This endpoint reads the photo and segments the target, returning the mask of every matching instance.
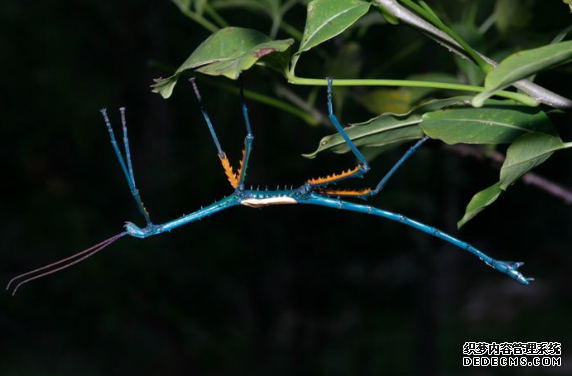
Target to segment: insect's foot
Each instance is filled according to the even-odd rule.
[[[522,275],[518,270],[518,268],[525,264],[523,262],[501,261],[493,260],[490,266],[514,279],[520,283],[524,285],[528,285],[535,278],[527,278]]]

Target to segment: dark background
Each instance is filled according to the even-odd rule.
[[[464,372],[478,374],[572,374],[571,209],[560,200],[521,182],[459,232],[455,226],[472,194],[494,183],[499,173],[486,162],[457,156],[434,140],[416,154],[371,204],[407,215],[450,232],[500,259],[526,261],[523,272],[538,279],[527,288],[481,264],[475,257],[417,231],[383,219],[317,207],[285,206],[258,210],[235,208],[167,234],[144,240],[124,238],[91,259],[65,272],[25,285],[15,297],[0,293],[0,376],[11,375],[438,375]],[[171,74],[151,62],[177,67],[209,33],[182,15],[169,1],[3,1],[0,5],[1,118],[2,204],[0,211],[0,281],[76,252],[120,232],[125,219],[143,224],[117,163],[98,109],[108,107],[117,132],[120,128],[118,107],[126,105],[136,180],[155,223],[163,223],[231,193],[189,85],[182,81],[167,102],[149,90],[153,78]],[[255,185],[298,185],[307,178],[351,167],[351,156],[325,155],[311,161],[299,155],[314,150],[320,138],[333,132],[331,128],[308,125],[291,115],[249,100],[249,108],[256,138],[248,179]],[[411,42],[424,41],[414,56],[384,72],[381,78],[403,78],[410,74],[435,70],[456,72],[448,52],[404,26],[375,25],[360,40],[366,72]],[[461,369],[462,345],[466,341],[562,341],[564,366],[558,369]],[[216,83],[233,83],[224,78],[198,79],[222,143],[232,161],[239,159],[244,133],[237,96],[220,89]],[[559,2],[538,2],[527,29],[495,42],[522,49],[537,40],[544,44],[572,21],[572,17]],[[571,153],[558,153],[535,172],[572,188]],[[260,68],[246,72],[246,88],[274,97],[273,85],[284,80]],[[570,73],[563,69],[539,77],[540,83],[571,98]],[[242,11],[221,12],[233,25],[268,30],[265,18]],[[373,185],[402,153],[403,148],[376,159],[363,185]],[[324,77],[324,61],[310,53],[300,64],[302,76]],[[342,115],[343,123],[365,121],[372,115],[349,99]],[[570,115],[554,115],[554,121],[564,141],[572,141]],[[468,2],[433,1],[454,20]],[[287,17],[294,26],[303,29],[305,7],[297,6]],[[478,16],[483,19],[493,10],[491,1],[483,1]],[[328,54],[336,50],[340,37],[322,47]],[[325,91],[319,91],[317,108],[325,112]],[[306,96],[311,88],[290,87],[297,95]]]

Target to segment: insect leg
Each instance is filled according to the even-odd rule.
[[[222,149],[219,141],[209,116],[207,112],[205,107],[194,77],[189,80],[191,83],[198,101],[201,108],[201,111],[206,122],[214,142],[217,149],[218,156],[224,169],[226,175],[229,181],[233,188],[237,188],[239,184],[239,177],[234,171],[225,153]],[[249,127],[249,124],[246,126]]]
[[[244,187],[244,184],[248,162],[252,148],[252,145],[254,137],[252,133],[248,111],[244,97],[243,80],[241,75],[239,79],[240,81],[240,89],[239,93],[243,115],[245,123],[247,134],[244,141],[245,144],[243,152],[243,157],[240,163],[240,166],[237,174],[238,178],[238,186],[242,188]]]
[[[389,180],[398,169],[403,165],[405,161],[415,153],[422,144],[426,142],[429,138],[428,136],[424,136],[406,151],[406,152],[381,180],[378,184],[375,189],[368,193],[368,196],[376,195],[382,190]]]
[[[127,163],[126,163],[122,153],[116,141],[114,133],[106,109],[102,109],[101,111],[109,133],[112,145],[120,164],[129,186],[132,195],[135,200],[139,210],[144,217],[148,225],[152,225],[149,214],[142,201],[138,190],[136,187],[135,183],[128,139],[126,122],[125,117],[125,108],[121,107],[120,110],[123,129],[124,143]]]
[[[333,196],[348,197],[355,197],[364,198],[378,194],[384,187],[396,171],[403,165],[405,161],[413,155],[421,146],[425,142],[430,138],[425,136],[408,149],[406,153],[402,156],[382,179],[374,189],[367,188],[358,190],[330,189],[325,189],[318,191],[320,193]]]
[[[299,203],[313,204],[333,208],[363,213],[377,216],[389,219],[406,225],[448,242],[453,245],[459,248],[469,252],[496,270],[507,275],[522,284],[527,285],[534,279],[531,278],[525,278],[517,269],[524,264],[520,262],[502,261],[494,259],[471,245],[448,234],[436,228],[409,218],[403,215],[376,208],[366,205],[358,204],[322,196],[314,192],[311,197]]]
[[[328,87],[327,85],[328,97],[327,95],[328,103],[328,115],[333,125],[343,138],[352,152],[358,160],[360,164],[353,169],[348,170],[338,174],[333,174],[325,177],[321,177],[307,180],[309,184],[315,186],[324,186],[332,183],[336,183],[345,179],[359,177],[368,172],[370,168],[363,154],[360,152],[344,130],[334,113],[332,99],[332,78],[327,76]]]

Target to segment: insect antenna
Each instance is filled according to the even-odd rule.
[[[7,285],[6,290],[10,290],[10,288],[15,281],[27,276],[31,276],[17,283],[12,291],[12,295],[15,295],[20,286],[29,282],[57,272],[72,266],[92,256],[128,233],[126,232],[122,232],[87,249],[68,257],[58,261],[33,270],[19,275],[11,279]],[[42,273],[38,274],[35,273],[44,271],[48,270]],[[53,267],[56,269],[47,270]]]

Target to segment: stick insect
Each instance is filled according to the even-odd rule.
[[[254,137],[252,131],[241,80],[239,94],[240,102],[246,128],[246,134],[242,159],[236,173],[221,146],[194,79],[191,82],[205,121],[216,147],[221,164],[234,192],[229,196],[192,213],[162,224],[153,224],[136,187],[131,159],[124,108],[120,108],[125,156],[118,146],[106,109],[101,110],[116,155],[133,197],[139,210],[146,222],[146,226],[142,228],[131,222],[126,222],[124,231],[85,250],[56,262],[17,276],[8,283],[7,291],[13,286],[12,295],[24,284],[69,267],[97,253],[117,240],[127,235],[138,238],[146,238],[167,232],[218,212],[239,205],[255,208],[277,205],[298,204],[317,205],[382,217],[401,223],[448,242],[459,248],[472,254],[494,269],[509,276],[522,284],[526,285],[534,279],[524,277],[518,270],[523,262],[500,261],[491,257],[469,244],[433,227],[399,214],[373,207],[369,205],[347,201],[352,198],[360,198],[365,199],[379,193],[398,169],[429,139],[425,136],[409,148],[373,189],[367,188],[359,190],[339,189],[334,185],[348,179],[360,178],[370,170],[368,162],[346,133],[334,113],[332,99],[332,79],[327,77],[327,102],[329,118],[358,161],[358,165],[352,169],[324,177],[310,179],[296,189],[271,190],[245,189],[245,180]]]

